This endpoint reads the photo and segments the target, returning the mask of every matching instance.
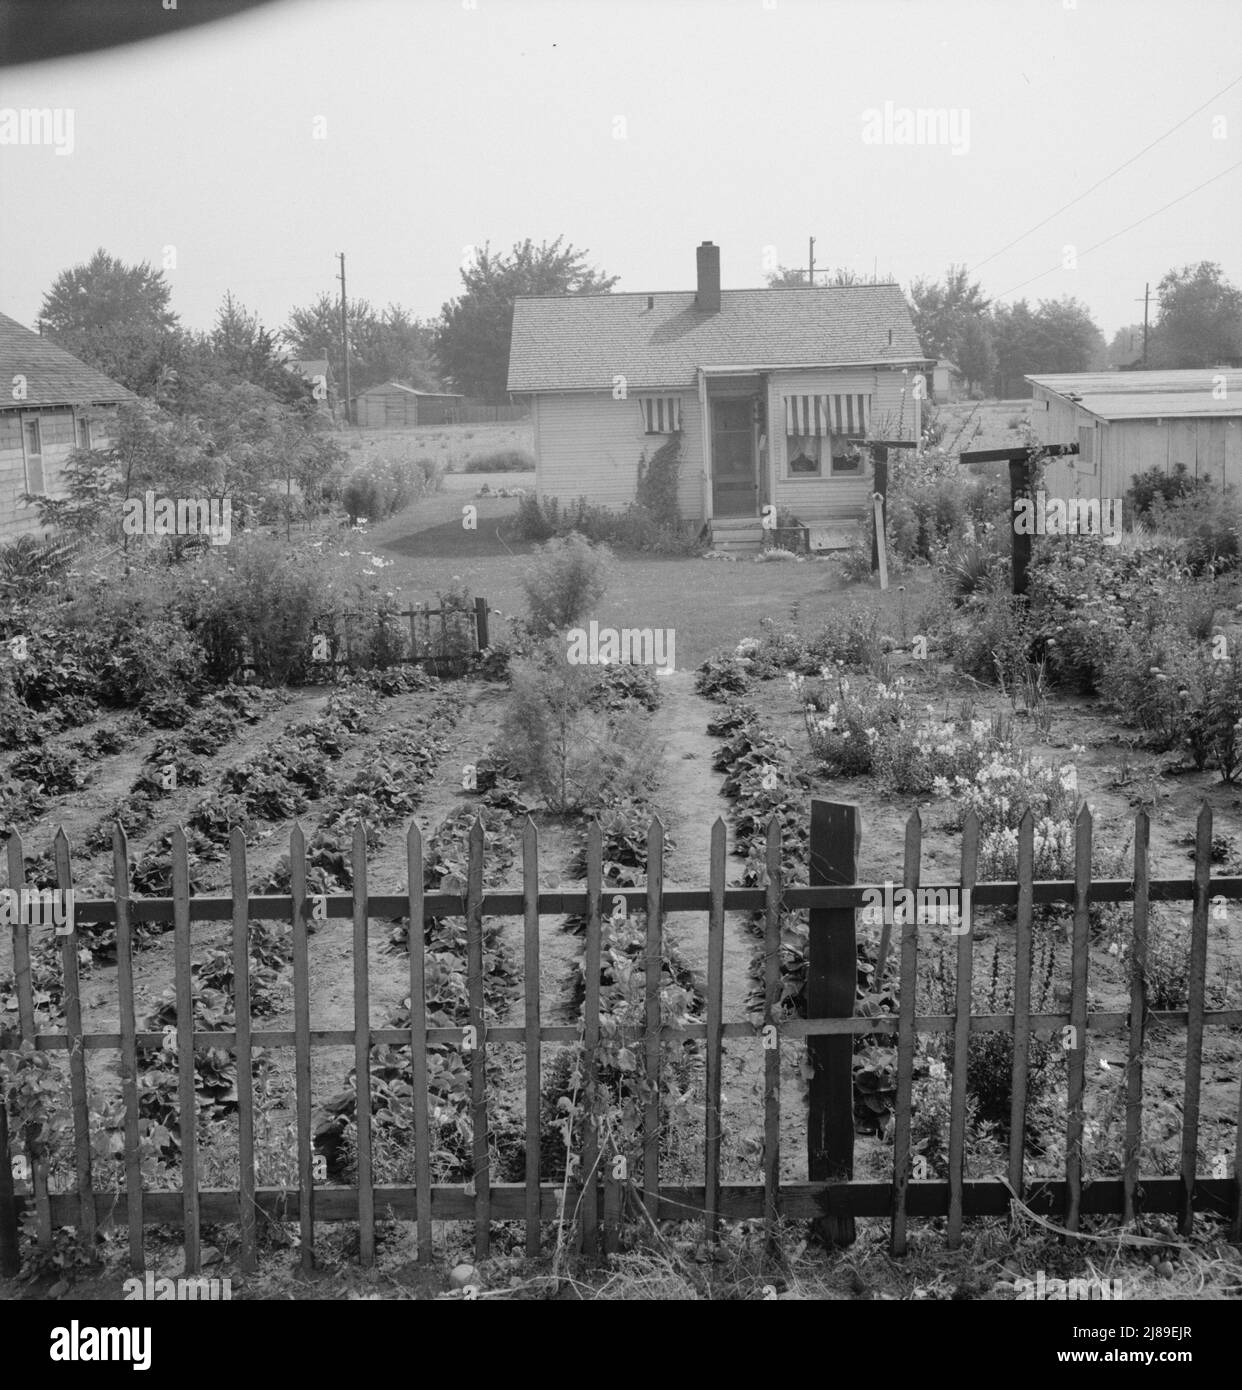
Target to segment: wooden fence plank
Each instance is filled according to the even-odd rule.
[[[407,835],[409,990],[411,1077],[414,1114],[416,1213],[419,1262],[427,1264],[433,1259],[433,1233],[431,1211],[431,1159],[428,1075],[426,981],[425,975],[426,953],[424,912],[424,875],[422,833],[416,822],[410,824]]]
[[[525,1250],[528,1258],[534,1258],[539,1254],[541,1239],[540,1204],[540,1180],[541,1086],[542,1082],[540,1030],[540,954],[538,898],[539,888],[538,863],[538,833],[533,819],[527,815],[522,830],[523,891],[526,899],[524,913],[524,984],[526,1124],[527,1140],[525,1162],[526,1205]]]
[[[903,1256],[907,1249],[907,1193],[910,1171],[911,1104],[916,1037],[915,1024],[917,977],[917,921],[911,912],[903,923],[900,939],[899,1016],[897,1086],[895,1105],[893,1174],[890,1234],[890,1252],[895,1257]],[[903,887],[916,891],[920,874],[921,850],[921,819],[916,809],[907,820]]]
[[[472,1162],[475,1199],[475,1257],[486,1259],[490,1250],[490,1181],[489,1129],[486,1081],[487,1030],[483,970],[483,936],[482,889],[484,849],[484,830],[481,818],[475,817],[468,838],[466,917],[467,987],[471,1026],[475,1029],[474,1046],[470,1053],[473,1148]]]
[[[764,924],[764,1019],[763,1038],[764,1060],[764,1147],[763,1152],[765,1241],[770,1254],[776,1250],[780,1183],[780,1088],[781,1051],[778,1018],[780,991],[780,903],[783,884],[781,826],[780,818],[774,813],[768,820],[766,846],[766,898]]]
[[[48,1187],[48,1160],[37,1123],[25,1126],[23,1139],[30,1171],[30,1183],[36,1211],[36,1243],[41,1252],[49,1252],[54,1244]],[[12,925],[12,941],[15,987],[17,996],[20,1037],[33,1045],[38,1030],[34,1004],[28,924],[20,920]],[[9,888],[20,892],[26,883],[23,843],[19,833],[13,832],[8,838],[6,852]]]
[[[1179,1227],[1180,1235],[1190,1236],[1193,1228],[1193,1200],[1198,1143],[1208,940],[1208,921],[1213,817],[1210,805],[1204,800],[1197,819],[1188,990],[1188,1011],[1181,1153],[1181,1177],[1185,1194]]]
[[[708,921],[708,961],[706,1015],[705,1186],[706,1190],[705,1238],[713,1242],[718,1238],[720,1191],[722,1124],[721,1108],[723,992],[724,930],[724,891],[726,874],[727,830],[723,819],[718,816],[712,827],[710,843],[710,881],[713,904]]]
[[[1145,809],[1136,815],[1134,843],[1134,897],[1130,976],[1130,1004],[1127,1070],[1126,1122],[1123,1161],[1124,1202],[1123,1220],[1127,1225],[1136,1219],[1142,1120],[1143,1056],[1147,1008],[1146,973],[1149,914],[1148,895],[1150,820]]]
[[[314,1159],[312,1128],[312,1066],[311,1061],[309,957],[308,945],[310,904],[307,899],[305,837],[300,825],[294,825],[290,840],[291,913],[293,936],[293,970],[295,1057],[295,1101],[298,1159],[300,1266],[305,1274],[314,1269],[314,1224],[315,1214]]]
[[[658,1208],[660,1126],[660,1106],[659,1091],[661,1060],[660,1028],[661,1024],[660,988],[662,974],[664,853],[665,828],[657,816],[650,824],[647,841],[647,900],[644,1027],[645,1031],[645,1072],[648,1088],[644,1119],[643,1186],[645,1207],[652,1220],[656,1219]]]
[[[112,836],[114,899],[117,908],[116,925],[117,979],[121,1041],[119,1067],[124,1115],[128,1243],[131,1270],[142,1272],[145,1266],[143,1246],[143,1187],[139,1130],[138,1062],[136,1039],[136,1012],[133,969],[133,940],[129,906],[130,889],[127,838],[121,824],[115,823]]]
[[[372,1162],[372,1117],[370,1055],[369,927],[367,893],[367,844],[365,823],[359,820],[354,827],[352,841],[352,867],[354,907],[353,924],[354,1061],[356,1097],[356,1160],[359,1209],[359,1260],[364,1269],[373,1265],[375,1254],[375,1216]]]
[[[1031,1035],[1030,1007],[1033,939],[1034,814],[1028,809],[1020,822],[1018,838],[1018,879],[1019,889],[1015,940],[1013,1042],[1012,1054],[1009,1153],[1009,1184],[1020,1199],[1023,1194],[1030,1041]]]
[[[599,1121],[604,1105],[599,1086],[597,1052],[600,1036],[600,978],[602,966],[602,926],[598,895],[602,886],[602,830],[598,820],[592,819],[588,827],[586,861],[588,884],[596,909],[589,913],[584,944],[583,1061],[583,1112],[581,1172],[581,1204],[580,1227],[583,1250],[594,1256],[598,1237],[598,1169],[600,1150]],[[610,926],[610,945],[615,941],[615,928]]]
[[[234,826],[230,832],[231,879],[234,901],[232,944],[233,988],[236,1041],[234,1051],[237,1077],[238,1127],[240,1267],[243,1273],[252,1274],[257,1271],[255,1188],[255,1113],[251,1030],[248,877],[245,834],[240,827]]]
[[[808,1114],[808,1173],[811,1179],[848,1181],[853,1175],[854,1122],[853,1115],[853,1039],[844,1037],[825,1037],[808,1040],[807,1052],[813,1070],[809,1085]],[[805,997],[808,1018],[849,1017],[854,1013],[857,978],[856,909],[811,909],[809,917]],[[809,883],[835,885],[856,883],[861,827],[858,806],[812,799],[809,850]],[[816,1228],[828,1245],[848,1245],[856,1239],[853,1215],[826,1212]]]
[[[172,884],[174,904],[174,955],[177,1055],[179,1079],[179,1099],[178,1114],[182,1160],[184,1241],[186,1275],[197,1274],[201,1266],[197,1147],[197,1106],[195,1062],[191,923],[189,913],[190,892],[186,838],[182,827],[177,825],[172,832]]]
[[[14,1184],[14,1160],[11,1147],[7,1103],[0,1102],[0,1277],[13,1278],[19,1273],[21,1265],[19,1225]]]
[[[1087,1048],[1087,1004],[1089,949],[1089,890],[1091,874],[1092,814],[1085,802],[1078,811],[1075,830],[1075,894],[1072,933],[1070,1024],[1062,1039],[1068,1046],[1068,1089],[1066,1147],[1066,1210],[1064,1223],[1069,1232],[1077,1231],[1081,1207],[1083,1142],[1085,1118],[1085,1063]]]
[[[79,1195],[88,1212],[80,1233],[92,1249],[96,1226],[93,1199],[89,1096],[84,1047],[78,958],[79,942],[76,925],[70,925],[67,904],[72,901],[72,875],[69,843],[63,829],[58,829],[54,838],[54,859],[59,893],[65,913],[65,927],[55,929],[60,938],[64,983],[63,1007],[69,1044],[70,1095],[73,1120],[76,1182]]]
[[[969,899],[976,879],[980,829],[977,816],[972,808],[964,821],[961,856],[961,896],[958,907],[960,918],[956,928],[957,946],[955,981],[955,1028],[953,1044],[953,1068],[950,1105],[949,1174],[950,1206],[947,1227],[947,1247],[954,1250],[961,1245],[963,1214],[962,1203],[966,1153],[965,1139],[970,1028],[973,974],[973,933]]]

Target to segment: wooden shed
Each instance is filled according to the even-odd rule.
[[[401,428],[419,425],[436,425],[456,422],[464,402],[462,394],[423,392],[397,382],[388,382],[371,388],[354,396],[352,418],[357,425],[364,428]]]
[[[1181,370],[1039,375],[1026,377],[1033,390],[1033,422],[1041,443],[1077,443],[1079,454],[1050,461],[1043,477],[1049,496],[1123,498],[1135,475],[1156,468],[1170,474],[1180,462],[1194,478],[1210,478],[1213,484],[1242,486],[1242,370],[1223,367]]]

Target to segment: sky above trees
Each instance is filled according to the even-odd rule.
[[[805,264],[807,236],[815,234],[817,264],[890,273],[904,286],[964,264],[992,303],[1073,298],[1086,305],[1107,339],[1142,318],[1142,291],[1173,267],[1216,261],[1233,284],[1242,283],[1241,175],[1233,173],[1242,125],[1241,85],[1046,226],[1007,245],[1158,138],[1231,80],[1242,43],[1242,9],[1230,0],[1079,0],[1071,9],[1053,0],[941,0],[925,5],[896,0],[693,0],[680,4],[479,0],[473,9],[444,0],[285,0],[253,15],[129,49],[13,70],[5,76],[8,107],[73,107],[74,152],[7,144],[0,152],[6,203],[0,227],[0,307],[31,324],[48,284],[101,245],[127,263],[165,264],[181,322],[205,331],[227,289],[271,326],[337,288],[335,252],[347,252],[350,295],[427,321],[463,290],[458,272],[480,246],[565,238],[630,291],[691,287],[695,244],[718,242],[725,286],[761,285],[773,267]],[[918,145],[865,141],[866,114],[887,106],[969,116],[967,141]],[[1214,179],[1165,213],[1162,204]],[[1066,246],[1078,248],[1077,267],[1064,268]],[[1157,53],[1160,80],[1145,80]]]

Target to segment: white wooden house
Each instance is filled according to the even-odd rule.
[[[919,440],[922,408],[915,380],[930,366],[919,345],[906,300],[896,284],[721,291],[719,248],[706,241],[697,248],[697,289],[673,293],[522,297],[515,304],[507,389],[530,400],[539,495],[622,508],[635,499],[640,455],[650,456],[676,432],[682,441],[679,504],[682,518],[707,524],[715,544],[727,539],[735,549],[760,544],[763,509],[772,504],[821,534],[866,510],[873,485],[869,454],[858,445],[869,438]]]
[[[1050,496],[1122,499],[1136,474],[1155,468],[1170,474],[1180,462],[1194,478],[1210,477],[1213,486],[1242,486],[1242,369],[1215,368],[1027,376],[1033,391],[1032,420],[1041,443],[1077,443],[1079,453],[1048,461],[1044,474],[1044,488]]]
[[[47,339],[0,313],[0,544],[26,533],[44,534],[35,506],[23,502],[23,494],[61,495],[61,469],[73,448],[103,448],[110,443],[116,404],[135,399],[133,393]]]

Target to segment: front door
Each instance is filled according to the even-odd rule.
[[[712,403],[712,448],[713,516],[758,516],[758,486],[752,400],[746,397],[716,399]]]

